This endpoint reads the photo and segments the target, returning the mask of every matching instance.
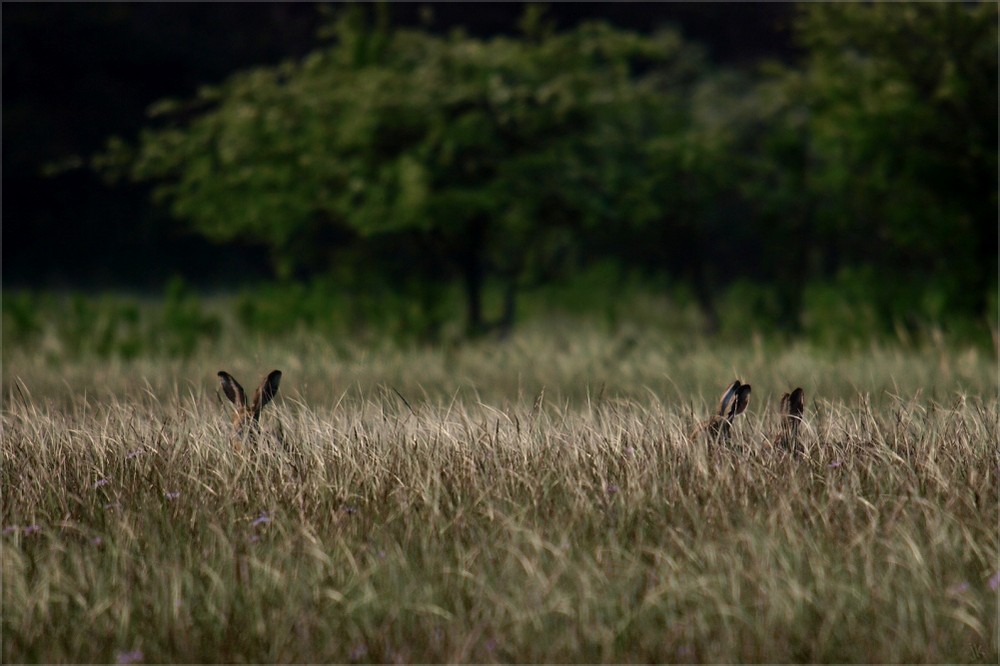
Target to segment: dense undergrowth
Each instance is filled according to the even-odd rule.
[[[265,284],[235,292],[205,293],[176,277],[159,296],[109,292],[5,290],[2,298],[3,335],[8,347],[25,348],[56,362],[66,358],[134,359],[151,357],[186,358],[234,337],[285,341],[294,335],[309,334],[371,346],[461,345],[468,337],[461,318],[462,296],[458,289],[417,285],[408,288],[368,281],[348,285],[322,280],[307,283]],[[713,307],[719,315],[713,332],[691,291],[683,285],[620,270],[612,265],[597,265],[569,284],[552,284],[522,293],[512,329],[496,329],[500,334],[562,320],[611,335],[624,331],[639,331],[669,341],[707,339],[726,344],[746,344],[754,339],[785,342],[793,340],[836,351],[854,350],[875,344],[906,347],[974,347],[995,353],[998,343],[996,299],[991,300],[989,317],[982,321],[942,318],[934,306],[936,296],[928,293],[925,304],[903,316],[890,312],[867,296],[859,277],[846,274],[837,283],[808,285],[802,310],[795,322],[782,321],[773,288],[740,281],[721,291]],[[492,285],[483,293],[486,319],[501,320],[503,294],[500,285]]]

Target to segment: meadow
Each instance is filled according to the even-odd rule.
[[[509,337],[439,345],[392,345],[293,331],[278,339],[223,332],[184,355],[144,353],[103,357],[22,343],[4,345],[2,376],[2,657],[4,662],[788,662],[993,662],[998,658],[999,413],[996,350],[936,343],[863,345],[841,351],[759,338],[713,343],[643,325],[589,326],[571,318],[530,321]],[[262,440],[237,452],[230,444],[231,409],[218,388],[216,371],[229,370],[249,389],[274,367],[284,372],[278,397],[262,413]],[[753,384],[752,399],[727,446],[687,437],[735,377]],[[807,392],[802,456],[770,446],[780,395],[797,385]]]

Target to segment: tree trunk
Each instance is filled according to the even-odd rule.
[[[516,312],[516,306],[517,286],[515,278],[510,278],[505,285],[503,307],[501,318],[499,322],[499,332],[502,338],[509,335],[513,328]]]
[[[484,328],[482,300],[482,295],[486,276],[484,256],[484,250],[486,223],[478,218],[471,223],[467,240],[460,261],[463,283],[466,299],[466,328],[468,336],[475,336],[483,332]]]

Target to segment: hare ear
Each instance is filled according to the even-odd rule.
[[[220,370],[217,374],[221,381],[222,389],[229,400],[239,407],[246,406],[246,397],[243,387],[228,373]]]
[[[749,403],[751,390],[751,385],[747,384],[742,384],[737,391],[736,402],[733,415],[734,416],[743,412],[747,407]]]
[[[780,403],[780,414],[783,416],[788,415],[790,412],[789,404],[790,398],[790,393],[785,393],[781,396]]]
[[[259,414],[260,410],[270,402],[277,393],[282,375],[281,371],[274,370],[265,377],[255,392],[251,408],[255,414]]]
[[[742,383],[738,380],[735,380],[727,389],[721,397],[718,408],[718,416],[733,417],[732,404],[734,399],[737,395],[740,389]]]
[[[804,390],[801,388],[797,388],[789,395],[787,395],[788,400],[787,413],[794,416],[801,417],[804,412],[805,400]]]

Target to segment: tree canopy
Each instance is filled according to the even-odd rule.
[[[300,60],[238,72],[190,100],[163,100],[150,110],[152,123],[133,146],[116,138],[92,165],[105,173],[155,183],[154,196],[199,232],[217,241],[250,240],[269,246],[279,274],[377,268],[423,284],[458,280],[464,287],[469,331],[487,328],[481,293],[490,279],[502,285],[505,294],[504,321],[512,321],[517,291],[603,256],[666,273],[691,285],[712,324],[720,289],[745,278],[770,285],[777,301],[761,306],[787,327],[799,325],[807,284],[859,277],[888,320],[923,315],[985,315],[996,287],[996,70],[997,5],[883,4],[807,4],[798,12],[794,30],[805,54],[800,64],[740,72],[713,68],[699,48],[671,30],[645,35],[591,22],[562,33],[551,28],[538,8],[527,10],[519,37],[472,38],[460,31],[439,37],[420,30],[393,29],[383,12],[370,21],[357,6],[339,15],[324,34],[328,42]]]

